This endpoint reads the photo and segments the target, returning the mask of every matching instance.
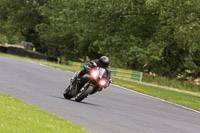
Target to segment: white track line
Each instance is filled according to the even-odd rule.
[[[190,108],[177,104],[164,100],[159,98],[155,97],[145,94],[126,88],[122,87],[121,86],[112,84],[114,86],[125,90],[130,91],[134,93],[135,93],[148,97],[162,101],[167,103],[172,104],[185,109],[195,112],[200,114],[200,112],[196,110],[194,110]],[[42,64],[39,63],[39,64],[39,65],[44,66],[55,69],[60,70],[62,69],[59,69],[52,67]],[[64,71],[71,73],[75,73],[70,71],[65,70]],[[38,63],[29,61],[29,62],[33,63],[38,64]]]
[[[184,106],[170,102],[159,98],[155,97],[145,94],[132,90],[127,88],[121,87],[122,86],[111,84],[114,86],[122,89],[136,93],[144,96],[159,100],[165,102],[170,103],[168,104],[172,104],[185,109],[195,112],[200,114],[200,112],[198,111]]]
[[[200,112],[198,111],[184,106],[170,102],[163,99],[162,99],[152,96],[138,92],[127,88],[122,87],[118,85],[112,84],[114,86],[125,90],[130,91],[134,93],[135,93],[148,97],[162,101],[167,103],[172,104],[185,109],[195,112],[200,114]],[[68,71],[66,72],[73,73],[75,72]],[[54,69],[61,70],[61,69],[54,68]],[[47,65],[39,64],[45,66]],[[52,68],[54,67],[46,66]],[[65,69],[64,71],[66,71]]]

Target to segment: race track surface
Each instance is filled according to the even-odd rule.
[[[0,56],[0,93],[8,94],[18,98],[30,104],[35,105],[44,110],[70,121],[75,124],[82,126],[87,131],[95,133],[200,133],[200,113],[195,112],[160,100],[133,92],[111,85],[110,87],[103,91],[94,95],[90,96],[82,102],[78,103],[72,100],[64,99],[62,94],[65,88],[69,83],[69,79],[73,74],[73,73],[48,67],[46,66],[24,61]]]

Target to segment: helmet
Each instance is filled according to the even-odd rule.
[[[104,68],[108,67],[109,65],[109,58],[106,56],[102,56],[100,59],[100,66]]]

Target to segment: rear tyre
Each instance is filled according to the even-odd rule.
[[[85,89],[80,92],[79,93],[75,98],[76,103],[77,102],[80,102],[85,98],[93,91],[93,87],[91,86],[89,86],[89,87]]]
[[[67,99],[71,99],[73,96],[69,94],[70,92],[70,86],[68,86],[63,93],[63,96]]]

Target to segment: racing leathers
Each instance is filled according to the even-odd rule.
[[[90,63],[85,64],[82,70],[80,71],[72,82],[74,81],[78,78],[80,78],[90,71],[92,69],[96,67],[100,67],[104,68],[107,72],[107,74],[106,79],[108,80],[108,84],[107,87],[109,86],[112,81],[111,78],[111,71],[109,66],[105,67],[102,67],[104,66],[100,63],[100,59],[96,59],[89,62]],[[78,86],[80,86],[77,88],[81,89],[87,81],[88,80],[84,80],[83,78]]]

